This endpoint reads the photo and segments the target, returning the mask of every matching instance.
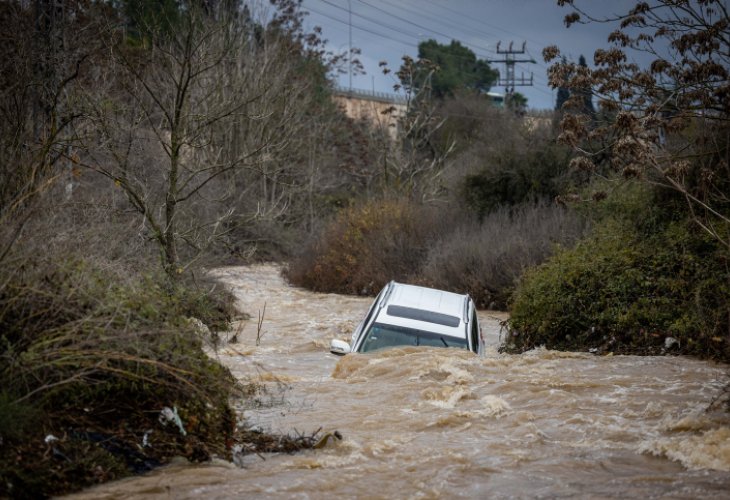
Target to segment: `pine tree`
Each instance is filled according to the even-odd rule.
[[[430,87],[434,97],[442,99],[448,96],[453,96],[455,91],[466,89],[481,92],[488,92],[492,85],[498,79],[498,72],[490,67],[489,62],[478,58],[472,50],[455,40],[448,45],[440,44],[435,40],[431,39],[419,43],[415,74],[411,76],[404,63],[400,71],[403,75],[409,75],[408,78],[401,78],[401,83],[406,87],[413,86],[417,88]]]

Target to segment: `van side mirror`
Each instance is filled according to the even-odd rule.
[[[338,339],[332,339],[330,347],[330,352],[336,355],[344,355],[350,353],[351,351],[350,345],[346,342]]]

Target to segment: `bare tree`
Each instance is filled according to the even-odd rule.
[[[72,163],[68,160],[77,142],[73,126],[82,116],[74,106],[75,96],[83,83],[83,70],[87,61],[94,58],[100,46],[103,28],[97,21],[99,13],[104,11],[106,7],[81,0],[71,0],[63,2],[40,0],[33,2],[10,1],[0,3],[0,156],[0,228],[11,232],[11,236],[0,250],[0,260],[6,255],[31,213],[28,209],[34,200],[60,178],[70,179],[74,172]]]
[[[404,56],[402,65],[396,74],[402,84],[395,85],[395,90],[406,89],[406,111],[399,116],[396,141],[387,143],[382,152],[383,178],[384,188],[424,201],[434,201],[443,190],[441,179],[448,157],[454,149],[454,143],[438,144],[434,139],[446,120],[438,116],[437,109],[432,97],[431,77],[438,69],[435,64],[427,60],[414,60],[408,56]],[[419,85],[415,84],[417,74],[427,84]],[[398,111],[393,106],[389,111],[394,114]],[[387,74],[390,70],[386,67],[382,71]]]
[[[111,179],[122,190],[135,210],[141,215],[143,227],[159,247],[164,270],[173,279],[200,256],[205,248],[225,230],[223,222],[233,212],[231,207],[222,205],[222,201],[229,198],[230,190],[214,193],[210,189],[222,187],[220,181],[239,169],[250,167],[255,156],[272,145],[265,140],[255,144],[227,145],[231,137],[224,134],[243,122],[264,119],[251,113],[250,106],[269,97],[263,80],[270,69],[264,60],[251,58],[256,42],[249,21],[221,12],[214,16],[192,4],[189,9],[181,10],[174,20],[165,19],[163,23],[143,26],[147,36],[140,47],[117,40],[108,48],[114,57],[109,74],[100,76],[98,84],[106,86],[102,93],[96,88],[88,94],[89,121],[85,127],[89,157],[82,164]],[[239,66],[256,67],[250,71],[234,71]],[[181,258],[181,244],[185,245],[185,259]]]
[[[569,0],[558,0],[559,6],[569,5],[573,11],[565,19],[568,26],[574,23],[610,23],[618,26],[608,37],[609,48],[597,50],[594,55],[595,69],[564,62],[555,63],[549,70],[550,82],[555,87],[568,86],[575,89],[592,88],[599,104],[599,120],[595,124],[582,113],[568,113],[563,116],[561,139],[575,148],[581,154],[572,162],[578,168],[593,170],[602,159],[626,177],[640,177],[648,182],[677,191],[686,199],[690,217],[712,236],[730,249],[730,14],[723,0],[658,0],[651,2],[638,2],[626,13],[608,18],[596,18]],[[651,61],[642,68],[629,57],[629,51],[640,51]],[[543,54],[547,62],[560,57],[558,47],[547,47]],[[580,106],[581,95],[576,94],[573,105]]]
[[[257,22],[250,10],[216,11],[215,15],[194,6],[157,25],[144,26],[145,36],[138,45],[116,41],[109,48],[114,57],[109,73],[98,75],[98,85],[88,95],[89,122],[83,127],[89,154],[82,164],[114,181],[141,217],[142,228],[159,247],[165,272],[172,278],[185,270],[215,244],[230,239],[241,227],[264,220],[285,224],[312,218],[313,201],[320,192],[345,180],[332,175],[332,169],[317,162],[329,139],[326,130],[334,126],[334,107],[328,99],[326,73],[343,59],[326,53],[318,36],[303,33],[298,1],[278,0],[274,16],[262,12]]]
[[[320,199],[350,183],[349,175],[339,168],[339,158],[332,152],[337,148],[335,139],[345,118],[332,101],[327,74],[338,70],[347,60],[346,56],[327,52],[316,28],[312,33],[304,33],[302,21],[305,13],[298,9],[299,2],[294,0],[277,0],[275,14],[266,26],[256,29],[255,41],[249,46],[246,58],[227,68],[219,67],[219,79],[237,83],[234,88],[256,89],[260,98],[247,103],[243,119],[224,123],[225,127],[219,130],[221,140],[215,149],[199,150],[202,155],[211,154],[235,159],[243,151],[255,152],[248,157],[247,168],[235,170],[225,175],[219,192],[230,191],[225,204],[236,209],[225,225],[231,232],[228,242],[238,248],[247,246],[253,253],[262,239],[277,240],[287,228],[312,229],[320,215]]]

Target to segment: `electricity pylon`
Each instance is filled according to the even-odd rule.
[[[517,59],[516,55],[526,53],[526,42],[523,42],[521,50],[513,49],[513,42],[509,43],[508,49],[504,50],[500,48],[501,42],[497,42],[497,54],[503,54],[505,59],[497,60],[489,60],[493,63],[503,63],[505,66],[505,72],[504,77],[500,76],[497,85],[505,87],[505,105],[508,105],[511,98],[514,93],[516,86],[533,86],[533,75],[531,72],[528,80],[522,73],[518,80],[515,75],[515,63],[528,63],[535,64],[536,62],[533,58],[527,59]]]

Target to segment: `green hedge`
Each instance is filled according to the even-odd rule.
[[[604,217],[590,236],[571,249],[560,251],[546,263],[526,273],[513,296],[506,351],[521,351],[543,345],[549,349],[594,350],[600,352],[639,353],[665,353],[667,336],[679,340],[670,351],[726,360],[730,359],[730,275],[727,249],[687,220],[674,220],[658,213],[656,207],[648,207],[644,213],[628,210],[638,218]],[[630,202],[636,207],[636,195]]]

